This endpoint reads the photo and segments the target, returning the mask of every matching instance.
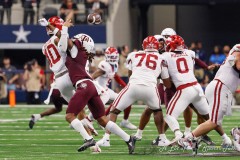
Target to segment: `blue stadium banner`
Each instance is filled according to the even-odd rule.
[[[45,27],[40,26],[36,25],[0,25],[0,49],[41,49],[43,44],[44,43],[49,39],[48,35],[47,35]],[[93,39],[96,44],[96,46],[102,48],[106,47],[106,26],[104,25],[76,25],[78,26],[71,27],[69,30],[69,36],[72,37],[77,34],[82,33],[84,33],[90,35]]]

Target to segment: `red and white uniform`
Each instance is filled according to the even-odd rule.
[[[214,80],[210,82],[210,83],[207,87],[205,93],[210,106],[210,120],[215,123],[219,125],[223,124],[222,123],[223,117],[225,115],[231,115],[231,106],[233,98],[233,95],[232,95],[240,84],[240,80],[239,75],[233,68],[231,63],[233,62],[234,56],[230,55],[229,55],[219,69],[215,76]]]
[[[162,71],[162,67],[161,62],[162,62],[161,55],[156,51],[141,51],[137,52],[133,52],[129,54],[126,61],[128,65],[128,69],[132,71],[132,75],[130,77],[128,85],[120,92],[117,98],[113,103],[113,108],[117,107],[116,108],[121,111],[123,110],[133,103],[138,100],[141,100],[153,110],[157,110],[161,108],[160,105],[160,99],[157,87],[157,79]]]
[[[69,77],[68,70],[65,65],[67,55],[66,52],[62,52],[54,42],[54,40],[58,37],[54,36],[53,36],[43,45],[42,50],[43,54],[46,56],[49,62],[50,68],[53,72],[54,74],[55,82],[50,86],[54,89],[60,89],[58,90],[62,93],[61,94],[66,101],[69,102],[71,97],[72,97],[74,92],[74,88]]]
[[[114,77],[118,69],[118,65],[117,64],[113,65],[105,61],[101,61],[98,66],[98,68],[105,72],[105,74],[101,76],[96,79],[99,84],[104,88],[104,94],[101,95],[101,99],[105,105],[109,100],[115,100],[117,98],[118,94],[113,91],[112,89],[108,88],[109,84]]]
[[[162,75],[167,75],[169,74],[177,90],[176,92],[169,103],[167,107],[167,115],[173,116],[173,117],[177,119],[180,114],[185,110],[188,105],[192,103],[201,115],[205,115],[209,113],[208,108],[208,104],[201,87],[194,75],[194,63],[193,59],[195,58],[195,52],[194,52],[190,50],[182,50],[184,51],[180,54],[173,52],[166,52],[162,54],[166,66],[167,66],[168,70],[164,70],[163,72],[167,72]]]

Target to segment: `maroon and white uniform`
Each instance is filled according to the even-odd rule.
[[[77,47],[77,51],[76,49],[67,54],[66,66],[68,69],[70,78],[72,83],[76,88],[76,92],[72,98],[71,99],[68,106],[66,113],[74,113],[76,116],[87,104],[94,118],[97,119],[105,115],[105,112],[103,103],[100,98],[99,93],[89,74],[86,72],[85,67],[88,60],[85,49],[83,48],[81,43],[77,40],[75,40],[74,43],[74,47]]]
[[[169,125],[172,130],[171,125],[169,120],[168,115],[174,117],[176,120],[180,114],[186,109],[188,105],[192,103],[201,115],[205,115],[209,113],[208,109],[208,104],[201,87],[194,75],[194,63],[193,59],[195,58],[195,52],[194,52],[190,50],[184,50],[180,53],[172,52],[166,52],[162,54],[164,60],[168,69],[168,71],[164,74],[162,75],[166,75],[169,74],[175,86],[177,91],[176,92],[170,101],[167,107],[167,115],[165,120]],[[178,126],[174,129],[179,129],[179,125],[176,125]],[[162,71],[165,72],[166,70]]]
[[[53,36],[43,45],[42,50],[43,54],[47,57],[51,71],[54,73],[54,78],[55,80],[51,86],[51,90],[54,89],[58,89],[60,92],[63,98],[68,102],[69,102],[74,93],[74,87],[73,87],[69,77],[68,71],[66,65],[65,67],[66,57],[67,57],[66,52],[64,52],[61,50],[59,48],[54,42],[54,40],[58,37],[54,36]],[[49,97],[47,101],[49,101],[50,95],[49,96]]]
[[[221,66],[215,76],[214,80],[210,82],[210,83],[207,87],[205,93],[209,103],[210,107],[210,120],[218,125],[222,125],[223,116],[226,115],[231,115],[231,108],[233,97],[233,95],[232,95],[240,84],[240,75],[237,71],[233,69],[232,64],[234,60],[234,56],[230,54],[226,59],[224,63]]]
[[[160,98],[157,87],[157,79],[162,71],[162,67],[161,62],[162,62],[161,55],[156,51],[139,51],[137,52],[133,52],[129,54],[127,59],[126,61],[128,65],[128,69],[132,71],[132,75],[130,77],[128,85],[120,92],[117,98],[113,103],[113,108],[117,107],[116,108],[121,111],[123,110],[133,103],[138,100],[142,100],[150,109],[155,110],[161,109],[160,104],[161,104],[160,99]],[[167,78],[169,77],[164,76]]]

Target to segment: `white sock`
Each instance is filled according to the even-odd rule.
[[[37,120],[41,119],[41,115],[39,114],[33,114],[34,118],[34,122],[39,121]]]
[[[168,115],[166,115],[165,120],[169,127],[174,133],[175,130],[179,130],[180,128],[179,124],[175,117]]]
[[[229,137],[225,134],[227,133],[225,133],[221,136],[223,140]]]
[[[138,136],[142,137],[143,130],[138,129],[136,133],[136,135],[140,135]]]
[[[122,122],[124,123],[128,123],[128,120],[123,119]]]
[[[76,118],[77,119],[75,119],[71,122],[71,126],[78,132],[80,133],[82,137],[86,140],[89,140],[93,138],[94,137],[90,136],[89,135],[82,124],[81,121]]]
[[[130,138],[131,137],[118,126],[118,125],[111,121],[109,121],[106,125],[105,129],[106,129],[115,134],[121,137],[124,141],[128,142]]]
[[[165,134],[159,134],[159,139],[167,139]]]
[[[103,138],[107,139],[108,141],[110,138],[110,134],[109,133],[105,133]]]
[[[191,132],[191,127],[185,127],[185,132]]]

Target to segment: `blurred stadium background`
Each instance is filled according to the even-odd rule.
[[[18,158],[25,159],[30,155],[29,159],[55,159],[51,157],[66,159],[69,158],[63,153],[65,149],[63,146],[67,145],[66,150],[75,153],[73,160],[79,158],[72,148],[77,147],[76,143],[78,138],[68,140],[64,140],[65,136],[56,138],[52,143],[52,147],[38,151],[38,146],[43,148],[47,146],[43,139],[47,141],[59,133],[57,129],[68,130],[67,126],[62,113],[58,116],[50,118],[36,128],[37,131],[30,132],[26,131],[29,116],[33,113],[43,108],[37,109],[31,104],[42,104],[46,97],[47,97],[52,78],[47,61],[42,54],[42,46],[48,39],[45,29],[37,24],[37,20],[42,17],[48,18],[55,15],[61,16],[63,18],[72,18],[75,25],[69,32],[71,37],[74,35],[82,32],[90,35],[94,40],[96,44],[96,56],[91,68],[92,73],[100,61],[104,59],[103,50],[108,46],[114,46],[118,48],[120,55],[119,69],[118,74],[127,82],[127,70],[124,63],[127,56],[131,51],[141,49],[141,42],[148,35],[160,34],[163,29],[167,27],[175,29],[177,33],[183,37],[188,47],[196,52],[197,56],[208,64],[217,63],[221,64],[230,49],[234,44],[239,43],[240,35],[239,29],[240,23],[239,19],[240,11],[240,0],[0,0],[0,92],[0,158],[7,158],[14,159]],[[37,100],[33,101],[27,99],[27,93],[31,91],[26,84],[27,79],[23,78],[24,71],[35,58],[34,64],[43,78],[38,82],[40,87],[35,90]],[[209,72],[196,67],[196,76],[204,89],[214,76],[217,71]],[[102,16],[103,22],[99,25],[95,25],[87,24],[86,17],[91,12],[99,12]],[[127,158],[120,154],[122,145],[117,143],[117,147],[112,149],[106,149],[110,156],[107,155],[98,157],[100,159],[112,159],[111,156],[119,154],[121,155],[120,159]],[[238,121],[239,113],[234,113],[234,119],[227,119],[225,126],[231,125],[238,126]],[[156,133],[152,122],[146,136],[149,141],[156,137],[152,133]],[[238,111],[238,106],[240,103],[239,89],[235,96],[235,111]],[[141,112],[139,109],[135,109],[136,113],[133,117],[134,124],[138,125],[138,118]],[[113,81],[111,86],[115,91],[119,91],[120,87]],[[10,110],[5,106],[12,102],[14,106],[16,98],[16,107]],[[137,102],[135,106],[143,104],[141,102]],[[51,154],[46,154],[51,150],[55,151]],[[14,156],[10,156],[13,150],[14,150]],[[38,154],[42,156],[33,157]],[[96,155],[91,157],[97,159]],[[148,141],[145,147],[148,147]],[[23,148],[19,149],[23,144]],[[33,138],[36,133],[36,138]]]

